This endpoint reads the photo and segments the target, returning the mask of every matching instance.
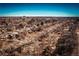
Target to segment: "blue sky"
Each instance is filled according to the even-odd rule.
[[[79,16],[79,4],[77,3],[78,4],[74,3],[0,3],[0,16]]]

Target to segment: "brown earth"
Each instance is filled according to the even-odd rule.
[[[77,17],[0,17],[0,55],[7,56],[5,55],[10,56],[31,56],[29,55],[34,56],[70,56],[75,55],[75,56],[79,55],[79,20],[78,22],[79,18]]]

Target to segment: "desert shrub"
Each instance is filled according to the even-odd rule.
[[[7,39],[12,39],[14,38],[10,35],[8,35]]]
[[[15,34],[15,37],[18,38],[19,38],[19,34]]]

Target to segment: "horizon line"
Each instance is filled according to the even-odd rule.
[[[1,17],[79,17],[79,16],[18,16],[15,15],[11,16],[0,16]]]

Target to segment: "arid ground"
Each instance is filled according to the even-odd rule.
[[[79,17],[28,17],[22,16],[24,17],[0,17],[0,55],[3,56],[78,56],[79,54]]]

